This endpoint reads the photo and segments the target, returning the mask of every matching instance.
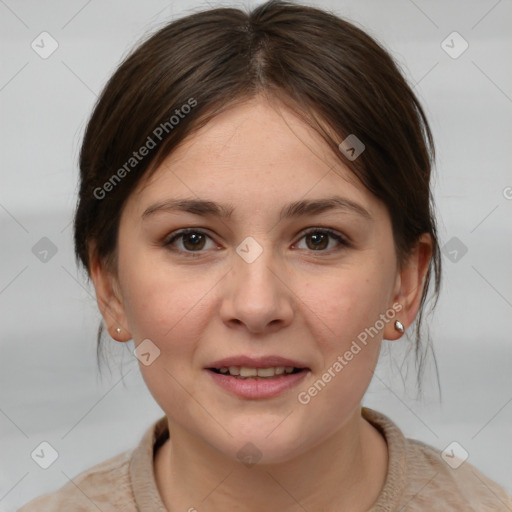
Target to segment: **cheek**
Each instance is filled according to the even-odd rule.
[[[139,364],[140,371],[147,386],[156,401],[165,411],[184,410],[195,392],[183,376],[187,373],[204,336],[208,321],[208,315],[204,314],[204,308],[208,301],[210,292],[214,291],[213,282],[193,276],[189,273],[173,271],[170,266],[162,267],[151,264],[145,270],[143,261],[134,258],[126,261],[123,285],[125,296],[124,309],[135,347],[148,338],[158,347],[159,355],[150,365]],[[183,385],[188,390],[183,393]]]
[[[203,279],[189,271],[175,268],[170,264],[163,263],[142,252],[134,251],[125,256],[119,263],[119,271],[123,289],[125,313],[135,344],[148,337],[158,345],[165,344],[166,351],[173,344],[178,350],[185,345],[177,342],[185,337],[193,337],[194,332],[199,330],[200,326],[197,320],[197,311],[201,311],[201,300],[207,300],[208,292],[212,287],[208,279]]]
[[[322,319],[332,336],[339,336],[345,340],[349,337],[355,336],[361,331],[373,324],[388,307],[388,300],[391,288],[391,280],[383,272],[369,266],[359,270],[351,269],[347,272],[341,271],[317,282],[308,286],[307,295],[304,300],[315,314]]]
[[[356,400],[361,397],[370,381],[379,356],[384,324],[379,320],[389,307],[388,301],[392,284],[389,273],[383,271],[386,266],[384,261],[382,264],[370,264],[348,270],[341,270],[327,278],[311,282],[307,288],[307,295],[304,300],[310,310],[307,316],[311,322],[308,328],[313,334],[315,342],[322,353],[323,372],[330,372],[330,376],[326,374],[331,392],[326,393],[324,397],[329,402],[338,403],[340,397],[350,395]]]

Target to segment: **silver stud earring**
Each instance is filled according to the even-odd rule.
[[[116,331],[119,335],[121,332],[121,328],[118,327],[116,330]]]
[[[396,320],[394,324],[396,330],[401,333],[403,334],[405,331],[404,325],[398,320]]]

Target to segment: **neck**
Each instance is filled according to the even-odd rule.
[[[298,510],[298,506],[306,510],[321,510],[328,511],[349,510],[356,512],[368,510],[375,501],[385,481],[388,459],[386,442],[379,432],[360,415],[359,407],[352,416],[336,433],[312,449],[285,463],[248,466],[228,458],[191,435],[169,419],[169,430],[172,434],[170,439],[159,449],[155,458],[155,470],[157,486],[168,512],[185,511],[217,512],[221,510],[243,510],[247,512],[263,510],[286,512]]]

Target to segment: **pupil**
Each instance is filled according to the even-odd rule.
[[[203,240],[205,239],[201,240],[202,235],[198,233],[190,233],[185,235],[184,236],[184,243],[185,247],[190,248],[201,248],[200,244],[205,241]],[[192,239],[193,241],[190,247],[187,247],[187,242],[190,242]]]
[[[327,239],[326,235],[321,233],[317,233],[317,234],[308,235],[314,240],[320,241],[316,238],[319,237],[323,237],[323,240],[324,244],[322,245],[321,246],[315,243],[313,247],[316,249],[320,248],[324,248],[326,247],[325,242]]]

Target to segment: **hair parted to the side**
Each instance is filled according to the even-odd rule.
[[[142,178],[147,179],[164,159],[188,136],[223,111],[258,94],[275,99],[291,109],[318,131],[336,155],[387,208],[390,214],[398,259],[401,263],[422,233],[429,233],[433,241],[433,252],[414,329],[414,346],[419,390],[426,356],[430,349],[437,370],[430,337],[422,342],[422,327],[428,293],[433,290],[433,309],[439,295],[441,276],[441,261],[430,181],[435,158],[434,142],[426,116],[417,98],[392,57],[379,43],[353,24],[325,10],[278,0],[270,0],[247,13],[235,8],[216,8],[192,14],[170,22],[134,50],[120,65],[103,90],[86,128],[80,155],[80,188],[74,223],[74,242],[77,262],[90,272],[90,249],[115,275],[117,263],[117,232],[123,206]],[[352,162],[337,147],[349,134],[355,134],[365,144],[365,151]],[[148,146],[147,156],[127,165],[136,150]],[[99,324],[97,353],[98,363],[103,327]],[[180,115],[177,124],[169,120]]]

